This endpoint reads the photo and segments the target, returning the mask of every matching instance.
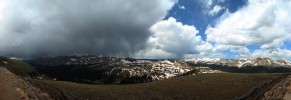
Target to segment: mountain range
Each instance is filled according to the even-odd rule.
[[[173,60],[147,60],[143,59],[121,58],[112,57],[104,56],[86,55],[84,56],[62,56],[49,58],[49,57],[37,59],[26,61],[37,68],[41,72],[54,77],[58,77],[60,79],[75,81],[90,83],[100,83],[105,84],[110,83],[117,84],[140,83],[150,82],[150,81],[167,79],[173,77],[180,76],[186,74],[193,69],[184,62]]]
[[[86,55],[82,56],[68,56],[48,57],[38,58],[25,61],[35,67],[39,72],[50,78],[54,78],[56,80],[65,80],[84,83],[101,84],[129,84],[151,82],[151,81],[169,79],[169,78],[187,75],[193,75],[204,72],[202,73],[226,72],[251,73],[275,73],[290,72],[291,64],[289,61],[281,60],[273,60],[269,58],[243,59],[218,59],[196,58],[170,59],[144,59],[122,58],[105,56],[97,55]],[[205,67],[207,71],[205,72]]]
[[[198,58],[187,58],[189,59],[184,59],[184,61],[189,62],[191,62],[195,64],[212,64],[225,66],[234,67],[238,67],[238,68],[250,66],[254,67],[258,66],[273,67],[291,67],[291,62],[284,60],[273,60],[269,58],[264,58],[246,59],[222,59],[218,58],[216,59]]]

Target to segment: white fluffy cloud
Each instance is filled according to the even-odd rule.
[[[186,9],[185,6],[179,6],[179,9],[185,10]]]
[[[257,0],[255,1],[250,1],[248,5],[234,13],[226,13],[218,23],[213,27],[209,27],[206,31],[208,41],[217,43],[218,44],[232,45],[243,46],[253,44],[262,45],[261,48],[277,48],[281,46],[282,42],[287,40],[290,38],[291,28],[290,21],[291,15],[289,12],[291,11],[291,1],[281,0]]]
[[[224,8],[218,5],[216,5],[212,8],[213,9],[209,11],[209,15],[213,16],[220,12],[220,11],[224,9]]]
[[[250,58],[248,57],[250,54],[250,50],[243,46],[226,45],[216,44],[212,44],[208,42],[203,42],[203,44],[197,46],[197,51],[199,51],[199,54],[192,55],[195,57],[201,57],[201,58],[205,57],[210,58],[227,58],[229,57],[225,54],[223,53],[226,51],[235,53],[238,55],[232,55],[237,57],[235,58]]]
[[[285,59],[290,61],[291,59],[291,51],[286,49],[276,49],[274,50],[257,50],[251,54],[252,59],[253,58],[260,57],[270,58],[277,59]]]
[[[205,1],[207,6],[209,7],[213,4],[213,0],[202,0]]]
[[[166,58],[169,57],[178,57],[182,56],[187,57],[195,57],[226,58],[229,56],[224,53],[226,52],[230,52],[234,53],[233,57],[240,58],[246,58],[267,57],[277,59],[286,59],[291,60],[291,51],[286,49],[279,49],[284,43],[286,41],[290,41],[291,37],[291,14],[288,12],[291,11],[291,1],[283,0],[257,0],[255,1],[249,1],[248,5],[244,7],[233,13],[227,11],[219,18],[214,26],[209,26],[205,33],[207,37],[206,41],[201,40],[201,37],[196,35],[198,32],[194,26],[183,25],[182,23],[178,22],[173,18],[169,18],[168,20],[161,21],[152,26],[151,31],[153,32],[153,36],[149,38],[148,43],[148,48],[139,54],[145,54],[151,58],[154,58],[158,56]],[[212,0],[204,0],[206,1],[201,1],[208,11],[207,13],[212,16],[224,9],[224,8],[218,5],[214,6]],[[261,49],[252,52],[246,47],[250,45],[260,45]],[[193,52],[192,54],[188,52]]]
[[[197,1],[200,5],[201,4],[202,9],[205,14],[208,14],[209,10],[211,10],[213,4],[213,0],[196,0],[196,3]]]
[[[208,42],[203,41],[203,43],[199,45],[197,45],[196,50],[200,52],[196,54],[187,55],[187,57],[203,58],[227,58],[227,56],[223,54],[223,52],[221,51],[226,50],[222,47],[224,46],[220,46],[214,45]]]
[[[170,17],[169,19],[162,21],[159,22],[152,26],[150,30],[153,34],[148,40],[148,46],[147,50],[142,51],[143,53],[139,53],[139,57],[140,55],[141,54],[148,54],[146,55],[151,57],[150,58],[159,56],[160,57],[164,58],[169,57],[182,57],[186,54],[192,54],[199,53],[195,50],[197,50],[197,46],[203,44],[202,41],[201,37],[197,35],[199,31],[195,28],[195,26],[184,25],[180,22],[177,22],[175,18]],[[164,56],[160,55],[162,54],[166,54]],[[156,53],[156,52],[160,52],[161,53]]]
[[[224,0],[218,0],[218,3],[222,3],[226,1]]]
[[[218,19],[216,25],[208,27],[205,32],[207,36],[207,40],[205,41],[215,44],[214,48],[217,50],[223,50],[218,48],[223,48],[239,54],[239,57],[272,57],[276,58],[283,57],[283,53],[289,54],[289,50],[285,50],[278,49],[283,45],[285,41],[290,41],[291,35],[291,12],[290,14],[291,8],[291,1],[287,0],[250,0],[246,6],[233,13],[227,12]],[[245,47],[249,45],[260,45],[261,49],[256,51],[252,53]]]
[[[222,3],[226,1],[224,0],[199,0],[197,1],[201,4],[202,8],[204,14],[211,16],[213,16],[217,14],[221,11],[225,9],[226,8],[221,5],[215,5],[218,3]]]

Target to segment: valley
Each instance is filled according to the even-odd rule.
[[[57,99],[62,100],[97,100],[101,99],[106,100],[146,100],[150,99],[161,100],[175,100],[181,98],[188,100],[198,99],[209,100],[213,99],[226,100],[238,99],[243,100],[247,98],[264,98],[269,91],[275,90],[279,87],[286,87],[277,94],[284,95],[279,97],[283,98],[289,86],[288,81],[284,81],[286,85],[279,85],[281,80],[287,80],[289,75],[290,67],[290,62],[286,61],[283,63],[265,58],[260,58],[252,60],[209,59],[144,59],[122,58],[91,55],[85,55],[83,56],[68,56],[50,57],[25,60],[18,60],[1,57],[0,65],[6,70],[12,73],[18,80],[19,84],[25,84],[19,89],[23,89],[25,96],[14,96],[17,98],[23,98],[37,100]],[[273,95],[267,98],[277,98],[277,95]],[[10,87],[7,89],[15,90],[15,88]]]

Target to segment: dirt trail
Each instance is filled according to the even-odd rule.
[[[291,76],[288,77],[289,83],[289,87],[288,85],[287,90],[283,99],[286,100],[291,100],[291,81],[290,83],[291,79]]]
[[[21,95],[19,91],[20,89],[18,87],[17,80],[13,74],[9,72],[6,68],[0,66],[0,100],[16,100],[21,99]]]
[[[52,100],[50,96],[46,93],[42,92],[39,88],[33,86],[28,82],[27,82],[22,78],[18,76],[15,75],[8,70],[4,67],[0,66],[0,100]]]

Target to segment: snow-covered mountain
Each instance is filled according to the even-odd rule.
[[[273,60],[269,58],[265,58],[247,59],[221,59],[217,58],[213,59],[205,58],[187,58],[189,59],[184,59],[184,61],[193,63],[194,64],[209,64],[225,66],[234,67],[242,68],[243,67],[254,67],[258,66],[273,67],[291,67],[291,62],[284,60]]]
[[[173,77],[179,76],[184,74],[192,70],[191,68],[186,66],[182,66],[181,64],[176,61],[172,62],[168,60],[163,60],[165,61],[159,61],[154,63],[152,66],[150,71],[152,79],[155,80],[167,79]]]
[[[209,69],[209,70],[205,72],[211,72],[219,71],[226,72],[245,73],[280,73],[291,72],[291,62],[289,62],[285,60],[273,60],[269,58],[265,58],[247,59],[215,59],[197,58],[192,58],[188,59],[183,59],[185,62],[192,66],[196,69]]]
[[[180,59],[170,59],[166,60],[156,59],[155,60],[143,59],[121,58],[104,56],[88,55],[83,56],[64,56],[54,57],[40,58],[28,61],[32,65],[37,67],[38,70],[48,75],[62,79],[73,81],[77,81],[93,83],[116,84],[141,83],[153,81],[157,80],[161,80],[184,75],[190,75],[194,73],[210,73],[231,72],[254,73],[263,73],[268,72],[274,73],[287,72],[291,72],[291,63],[287,61],[283,60],[274,60],[267,58],[245,59],[220,59],[218,58],[214,59],[202,58]]]
[[[156,80],[160,80],[167,79],[173,77],[180,76],[192,70],[192,68],[188,66],[185,62],[183,62],[176,60],[148,60],[142,59],[122,58],[110,57],[90,55],[86,55],[84,56],[63,56],[51,58],[41,58],[29,61],[28,62],[33,65],[43,72],[48,73],[46,74],[57,76],[63,78],[63,79],[87,81],[91,82],[112,83],[118,84],[129,83],[142,83]]]

